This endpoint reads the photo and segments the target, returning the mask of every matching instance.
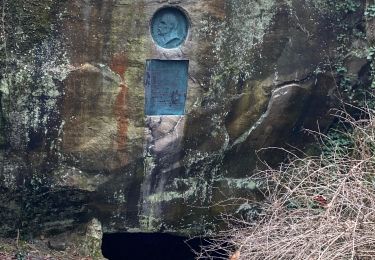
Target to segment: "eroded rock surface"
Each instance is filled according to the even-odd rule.
[[[324,130],[330,123],[329,109],[336,106],[337,72],[334,68],[345,52],[353,78],[358,78],[369,65],[364,54],[352,51],[367,45],[366,39],[357,35],[368,33],[372,40],[372,30],[365,30],[365,1],[358,1],[352,10],[328,0],[265,0],[257,1],[235,0],[176,1],[88,0],[56,1],[2,0],[0,108],[0,199],[1,235],[14,235],[17,228],[24,232],[53,234],[75,228],[95,218],[100,221],[104,232],[163,231],[190,235],[215,231],[220,213],[253,210],[250,201],[262,199],[251,176],[259,165],[258,157],[271,163],[283,161],[283,155],[274,150],[257,153],[261,148],[291,146],[304,150],[311,140],[302,129]],[[146,59],[189,59],[189,79],[185,116],[146,117],[144,113],[144,78]],[[180,48],[167,50],[156,46],[150,35],[149,22],[156,10],[168,4],[178,6],[186,11],[191,23],[187,40]],[[235,198],[246,198],[238,202],[232,203]]]

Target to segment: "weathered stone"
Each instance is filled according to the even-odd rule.
[[[366,34],[368,41],[372,44],[374,44],[375,42],[375,17],[367,17],[366,28]],[[367,8],[375,4],[375,1],[373,0],[366,0],[366,6]]]
[[[47,245],[50,249],[60,251],[66,251],[70,253],[73,250],[81,256],[89,257],[91,259],[96,260],[100,260],[105,259],[101,253],[101,244],[103,233],[101,224],[98,220],[94,218],[89,221],[81,226],[71,231],[61,233],[50,237],[48,241],[47,240]]]
[[[2,166],[0,170],[0,199],[10,203],[0,203],[1,234],[11,235],[17,228],[24,232],[53,234],[81,227],[94,218],[93,226],[99,227],[95,233],[129,231],[163,231],[190,235],[216,230],[218,223],[217,219],[223,211],[247,215],[253,208],[248,202],[263,199],[258,190],[259,184],[250,178],[259,165],[259,158],[275,165],[285,158],[279,150],[262,148],[293,146],[303,150],[312,139],[303,132],[303,128],[324,130],[332,122],[328,110],[335,106],[336,72],[332,69],[336,62],[348,68],[353,83],[368,65],[364,57],[350,50],[367,48],[367,42],[348,30],[363,22],[365,0],[359,1],[356,11],[346,10],[329,0],[267,0],[250,2],[245,0],[167,1],[144,0],[46,1],[13,0],[3,2],[5,30],[0,33],[5,42],[0,48],[0,141]],[[144,78],[146,59],[189,60],[188,90],[184,115],[146,117],[144,108],[145,100]],[[186,40],[178,49],[164,49],[155,44],[150,33],[150,21],[156,11],[169,4],[185,10],[191,24]],[[98,247],[99,236],[91,236],[94,242],[86,248]],[[371,40],[371,22],[367,20],[367,33]],[[228,206],[221,201],[235,201]],[[337,38],[346,38],[344,45]],[[347,47],[347,53],[339,52]]]
[[[65,241],[49,240],[48,243],[48,247],[51,249],[59,251],[63,251],[65,250],[67,246],[65,242]]]
[[[83,239],[82,240],[80,244],[81,244],[81,254],[83,255],[90,256],[94,259],[97,260],[101,259],[105,259],[102,254],[101,251],[102,238],[103,234],[101,223],[96,219],[95,218],[91,220],[91,221],[87,223],[86,228]]]

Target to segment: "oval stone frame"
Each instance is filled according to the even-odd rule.
[[[155,43],[159,46],[166,49],[170,49],[177,48],[182,45],[185,41],[188,35],[190,25],[189,20],[185,12],[180,8],[172,6],[167,6],[159,9],[155,12],[150,22],[150,29],[151,35]]]

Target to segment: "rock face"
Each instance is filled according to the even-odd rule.
[[[352,51],[355,47],[368,45],[359,35],[367,33],[362,20],[366,1],[356,1],[352,6],[328,0],[264,0],[258,1],[236,0],[175,1],[131,0],[84,0],[60,1],[2,0],[0,111],[0,201],[0,235],[12,235],[17,230],[33,233],[57,233],[74,228],[95,218],[100,221],[104,232],[147,232],[160,231],[184,234],[199,234],[215,230],[221,213],[239,212],[245,208],[252,209],[250,201],[260,200],[256,184],[251,178],[261,159],[273,164],[283,160],[283,155],[276,150],[256,151],[268,147],[294,146],[304,150],[311,140],[302,130],[306,128],[324,130],[330,123],[329,109],[336,105],[335,92],[337,88],[337,64],[351,64],[352,78],[357,78],[368,66],[365,56]],[[185,116],[145,116],[144,104],[145,100],[144,79],[146,59],[189,60],[189,74]],[[152,40],[149,21],[158,9],[170,5],[183,9],[190,22],[188,37],[181,47],[173,49],[160,48]]]

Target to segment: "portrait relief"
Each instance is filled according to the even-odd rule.
[[[154,40],[159,46],[165,48],[170,49],[179,47],[185,40],[188,32],[188,21],[184,13],[180,10],[176,8],[171,7],[167,7],[158,10],[154,15],[151,21],[151,33]]]

